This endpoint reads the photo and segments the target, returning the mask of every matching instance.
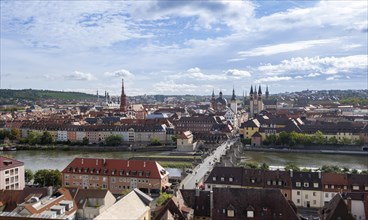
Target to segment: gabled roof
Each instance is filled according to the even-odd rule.
[[[299,218],[285,198],[279,189],[257,189],[235,188],[213,188],[213,201],[212,220],[220,219],[222,220],[229,219],[240,220],[247,219],[247,211],[253,211],[254,217],[255,220],[262,219],[275,219],[275,216],[281,217],[277,219],[297,220]],[[234,212],[234,217],[227,217],[227,211],[230,207]]]
[[[88,174],[108,176],[127,176],[132,177],[141,178],[162,179],[163,177],[168,175],[168,172],[160,165],[155,161],[133,160],[111,159],[91,158],[75,158],[61,173],[68,174],[78,173],[81,174]],[[137,173],[133,173],[134,170]]]
[[[157,215],[152,219],[156,220],[160,220],[165,219],[165,215],[166,217],[169,216],[174,215],[177,217],[174,219],[179,220],[186,220],[185,216],[183,212],[179,206],[180,206],[178,201],[177,201],[176,197],[173,197],[169,199],[157,210],[156,211]],[[167,214],[170,213],[169,215]]]
[[[0,170],[3,170],[12,168],[22,166],[24,165],[24,163],[20,161],[16,160],[15,159],[2,156],[0,156]]]
[[[101,199],[105,198],[108,192],[108,190],[98,189],[84,189],[78,188],[75,196],[74,199],[78,207],[78,209],[82,209],[84,208],[85,202],[88,199],[93,199],[91,198]],[[73,190],[68,189],[71,191]]]
[[[237,185],[241,185],[242,183],[242,174],[243,168],[241,167],[219,167],[215,166],[208,177],[205,182],[205,184],[222,184]]]
[[[187,190],[182,189],[180,192],[184,201],[186,205],[194,210],[194,215],[197,216],[210,216],[210,209],[211,211],[210,204],[210,198],[209,200],[210,195],[210,191],[206,191],[195,189],[191,189]]]
[[[338,193],[322,208],[321,213],[321,219],[324,220],[333,220],[337,219],[352,220],[354,219],[351,214],[349,214],[348,208],[342,197],[340,193]]]
[[[101,220],[116,219],[141,219],[144,214],[150,211],[150,206],[143,201],[135,189],[111,206],[101,214],[95,218],[96,220],[101,219]]]

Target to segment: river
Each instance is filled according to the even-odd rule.
[[[51,151],[53,150],[46,151],[35,150],[31,151],[10,151],[4,152],[0,151],[0,155],[9,156],[25,163],[25,168],[28,168],[32,170],[47,169],[57,169],[62,170],[76,157],[103,158],[114,158],[127,159],[134,156],[161,155],[167,155],[171,152],[92,152],[70,151]],[[292,162],[301,167],[320,167],[323,165],[336,165],[340,167],[347,167],[351,169],[368,170],[368,156],[342,155],[320,154],[295,153],[265,152],[245,152],[244,155],[246,161],[254,161],[258,163],[265,163],[271,166],[284,166],[287,162]],[[179,175],[181,169],[171,169],[171,173],[175,175]]]

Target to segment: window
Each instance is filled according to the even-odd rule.
[[[69,179],[69,175],[65,175],[65,179]]]
[[[313,192],[313,196],[316,196],[316,192]]]
[[[365,191],[368,191],[368,186],[365,186]]]
[[[313,200],[313,204],[316,205],[316,200]]]
[[[359,190],[359,186],[353,186],[353,190]]]
[[[300,191],[297,191],[297,195],[300,195]]]
[[[232,182],[233,180],[233,178],[231,177],[229,177],[229,182]]]
[[[325,198],[328,198],[328,193],[325,193]]]
[[[228,209],[227,212],[227,217],[234,217],[234,210],[230,209]]]
[[[254,218],[254,211],[247,211],[247,217],[250,218]]]
[[[111,179],[112,183],[115,183],[116,181],[115,177],[112,177]]]
[[[103,177],[103,182],[106,182],[107,181],[107,177]]]
[[[278,181],[278,185],[281,186],[282,186],[282,181]]]
[[[271,181],[269,179],[267,182],[267,185],[271,185]]]
[[[331,189],[334,189],[334,185],[331,185]]]
[[[313,184],[314,188],[318,188],[319,186],[319,184],[317,183],[315,183]]]
[[[297,203],[300,203],[300,199],[297,199]]]
[[[225,178],[223,177],[221,177],[221,181],[224,181]]]
[[[216,177],[213,177],[213,181],[216,181]]]
[[[328,185],[326,183],[325,188],[326,189],[328,189]]]
[[[304,185],[304,187],[309,187],[309,183],[307,182],[305,182]]]
[[[301,187],[301,182],[296,182],[296,187]]]

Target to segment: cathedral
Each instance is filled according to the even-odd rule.
[[[262,94],[262,90],[260,85],[259,85],[258,89],[258,93],[255,85],[253,90],[253,86],[252,85],[250,89],[249,100],[250,111],[249,116],[250,118],[254,117],[259,114],[265,109],[265,102],[267,102],[268,104],[269,96],[268,86],[266,87],[265,98],[266,99],[263,99]]]

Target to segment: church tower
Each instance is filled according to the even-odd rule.
[[[259,84],[258,92],[257,94],[257,89],[255,85],[254,89],[254,91],[252,86],[251,85],[250,98],[250,112],[249,117],[253,117],[260,113],[264,108],[264,106],[262,98],[262,92],[261,87]]]
[[[268,100],[269,98],[269,94],[268,85],[266,86],[265,99]]]
[[[120,100],[120,111],[122,112],[126,112],[127,108],[126,95],[124,89],[124,79],[122,79],[122,88]]]
[[[234,87],[233,90],[230,106],[231,110],[235,113],[236,116],[237,113],[237,105],[235,93]]]
[[[213,91],[211,99],[211,106],[216,112],[217,108],[216,101],[215,97],[214,88]]]

